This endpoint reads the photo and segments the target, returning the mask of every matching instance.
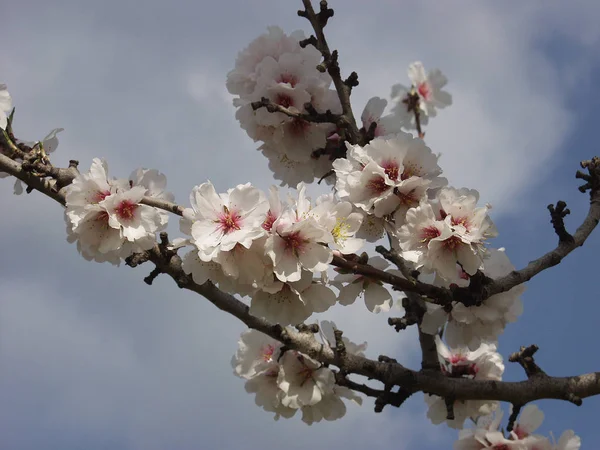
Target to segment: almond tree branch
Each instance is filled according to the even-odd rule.
[[[211,281],[198,286],[182,269],[181,260],[175,251],[166,252],[164,242],[156,244],[153,249],[131,258],[128,263],[134,266],[146,261],[152,261],[158,270],[152,272],[168,274],[176,282],[179,287],[200,294],[220,309],[234,316],[251,328],[258,330],[280,341],[290,348],[295,349],[312,357],[323,363],[334,365],[347,374],[356,374],[380,381],[386,386],[399,386],[411,392],[422,391],[446,398],[463,399],[497,400],[520,404],[540,399],[559,399],[571,401],[574,397],[580,399],[600,394],[600,372],[586,374],[570,377],[533,377],[521,382],[502,382],[447,378],[437,371],[429,370],[413,371],[392,360],[385,362],[376,361],[346,352],[337,352],[317,342],[311,334],[298,332],[292,329],[287,329],[251,315],[248,306],[233,296],[219,290]],[[36,189],[64,205],[64,191],[55,192],[52,181],[33,176],[22,170],[21,165],[0,154],[0,170],[10,173],[23,181],[28,182]],[[576,242],[582,236],[578,231],[575,235]],[[71,169],[56,169],[60,171],[68,171]],[[67,175],[74,177],[72,171]],[[361,267],[362,272],[368,269]]]
[[[449,378],[437,371],[429,370],[413,371],[394,361],[380,362],[346,352],[338,352],[317,342],[311,334],[284,328],[249,314],[249,307],[235,297],[220,290],[209,281],[201,285],[194,283],[190,276],[184,273],[181,267],[181,259],[175,253],[165,260],[158,243],[155,248],[145,253],[144,259],[151,261],[163,272],[172,277],[179,287],[195,292],[205,297],[218,308],[231,314],[251,328],[258,330],[284,343],[287,347],[302,352],[323,363],[337,366],[345,374],[356,374],[377,380],[389,386],[399,385],[410,391],[424,391],[431,394],[458,399],[496,400],[522,404],[541,399],[559,399],[571,401],[572,396],[583,398],[600,394],[600,372],[592,373],[571,377],[533,377],[521,382],[504,382]]]

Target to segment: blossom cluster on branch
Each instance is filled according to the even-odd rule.
[[[560,203],[549,209],[560,241],[556,251],[518,272],[502,248],[493,248],[490,241],[499,234],[489,215],[491,205],[480,205],[477,190],[450,186],[439,164],[439,157],[425,144],[423,126],[443,108],[453,103],[440,70],[426,71],[420,61],[409,65],[410,88],[397,83],[391,90],[392,110],[386,115],[387,99],[371,97],[362,111],[360,127],[355,123],[349,100],[351,89],[359,84],[355,73],[342,80],[337,51],[331,51],[322,32],[333,12],[323,0],[317,13],[309,0],[303,0],[305,9],[298,14],[309,20],[316,34],[307,38],[300,30],[289,35],[274,26],[240,52],[226,82],[241,126],[259,146],[276,178],[297,191],[286,198],[276,185],[266,193],[247,182],[219,194],[210,180],[193,187],[187,207],[174,203],[174,196],[166,190],[166,176],[154,169],[136,169],[127,179],[109,178],[107,162],[95,157],[88,172],[80,173],[74,160],[67,170],[53,167],[48,156],[58,146],[57,128],[41,141],[27,142],[16,139],[13,130],[14,112],[6,85],[0,84],[0,169],[0,176],[16,176],[15,194],[22,192],[21,181],[64,204],[68,238],[86,260],[135,266],[150,260],[157,266],[146,280],[149,285],[160,272],[170,274],[180,287],[191,287],[254,328],[243,333],[232,363],[236,375],[246,380],[246,391],[255,395],[256,404],[279,419],[293,417],[299,409],[306,424],[339,419],[346,413],[345,399],[362,404],[358,391],[375,398],[377,412],[387,404],[398,406],[418,389],[424,392],[430,421],[460,429],[471,419],[476,428],[461,430],[455,449],[577,450],[581,440],[569,429],[557,441],[533,434],[544,417],[537,407],[514,400],[506,433],[500,430],[501,415],[497,397],[441,395],[438,387],[414,389],[414,374],[404,377],[402,383],[389,383],[386,373],[401,368],[392,358],[379,357],[391,369],[378,372],[376,364],[367,360],[359,371],[347,361],[363,360],[366,344],[352,344],[330,321],[308,326],[305,320],[338,304],[349,305],[362,296],[369,312],[389,311],[395,299],[405,308],[405,318],[389,320],[399,330],[416,324],[423,355],[423,373],[438,381],[461,379],[482,387],[486,381],[501,383],[505,363],[497,350],[500,333],[522,314],[523,282],[559,261],[584,241],[598,222],[597,197],[600,190],[600,162],[596,158],[584,164],[590,175],[577,172],[592,196],[590,215],[575,236],[568,234],[561,219],[569,212]],[[524,366],[529,379],[544,373],[534,363],[532,346],[510,358]],[[326,178],[333,190],[311,201],[305,183]],[[181,237],[170,242],[165,232],[170,212],[180,216]],[[353,372],[384,382],[383,391],[347,378]],[[390,248],[376,247],[382,257],[359,252],[386,236]],[[582,401],[571,391],[563,397],[578,405]],[[229,296],[224,293],[248,298],[248,306]],[[294,325],[303,337],[294,340]]]

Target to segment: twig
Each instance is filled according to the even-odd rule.
[[[358,85],[358,76],[354,71],[344,82],[342,79],[338,59],[338,54],[337,49],[331,52],[326,39],[323,30],[327,23],[328,19],[334,15],[333,9],[328,8],[326,1],[322,0],[320,3],[320,11],[317,15],[312,7],[311,0],[302,0],[305,10],[298,10],[298,15],[307,19],[311,24],[316,36],[312,36],[300,43],[301,46],[312,45],[320,51],[323,57],[323,61],[317,68],[322,71],[327,71],[331,77],[337,92],[342,108],[342,120],[341,127],[347,131],[347,139],[351,144],[355,144],[359,143],[359,133],[354,116],[350,100],[351,91],[354,86]]]

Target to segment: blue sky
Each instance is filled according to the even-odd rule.
[[[148,270],[87,263],[66,240],[61,209],[39,195],[13,197],[11,181],[0,181],[0,243],[0,447],[20,450],[37,448],[134,450],[248,447],[253,449],[322,447],[451,449],[456,432],[428,423],[421,395],[413,398],[401,409],[374,415],[370,399],[361,408],[351,406],[345,419],[306,427],[298,418],[277,422],[254,405],[241,380],[231,375],[230,361],[242,326],[195,295],[177,290],[170,280],[160,277],[151,289],[141,282]],[[360,82],[353,99],[357,116],[370,96],[388,97],[391,84],[406,81],[406,66],[417,59],[446,73],[455,104],[429,123],[426,142],[443,155],[440,162],[452,185],[479,189],[482,201],[491,203],[500,234],[494,245],[503,246],[518,268],[556,244],[545,205],[563,199],[573,211],[566,223],[574,230],[587,210],[587,195],[579,194],[574,176],[579,161],[599,153],[594,142],[599,99],[594,82],[600,78],[600,32],[596,23],[600,8],[594,1],[500,2],[379,1],[372,3],[339,0],[330,4],[337,12],[327,29],[331,45],[339,49],[343,71],[357,70]],[[191,187],[210,178],[221,191],[247,180],[266,190],[273,183],[265,160],[237,124],[223,81],[239,50],[273,23],[290,32],[308,25],[295,15],[302,2],[274,0],[203,2],[23,0],[2,6],[0,82],[7,83],[17,109],[16,131],[22,139],[40,139],[54,127],[65,127],[54,163],[65,166],[69,159],[79,159],[84,170],[95,156],[107,158],[112,175],[125,176],[139,166],[163,170],[178,201],[185,204]],[[594,331],[598,322],[594,280],[598,273],[595,254],[600,238],[593,234],[586,246],[530,283],[523,299],[526,311],[520,321],[508,327],[499,344],[504,357],[522,345],[537,344],[541,348],[537,360],[550,375],[567,375],[600,370]],[[370,342],[369,355],[387,354],[417,368],[417,345],[413,331],[397,334],[386,325],[386,316],[370,314],[360,302],[351,307],[336,307],[330,315],[351,339]],[[571,427],[582,436],[584,449],[600,447],[596,418],[600,410],[600,399],[587,399],[582,407],[550,400],[538,404],[547,413],[543,429],[558,434]],[[506,380],[523,379],[522,370],[507,363]]]

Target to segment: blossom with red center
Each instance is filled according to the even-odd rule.
[[[417,90],[417,91],[421,97],[425,100],[430,100],[432,96],[432,90],[430,84],[427,82],[423,82],[418,85]]]
[[[154,241],[156,232],[163,228],[166,224],[162,221],[161,216],[157,209],[140,203],[146,194],[146,188],[142,186],[134,186],[133,188],[115,193],[105,198],[99,205],[106,209],[109,215],[109,225],[114,228],[122,230],[123,235],[128,241],[133,242],[143,239]]]
[[[418,96],[418,109],[427,116],[435,116],[437,113],[437,108],[443,108],[452,104],[452,98],[450,94],[442,89],[447,83],[446,77],[437,68],[427,73],[421,62],[414,62],[409,66],[408,73],[410,79],[414,90]]]
[[[249,379],[255,376],[259,373],[272,368],[277,362],[278,352],[282,344],[267,335],[257,331],[249,329],[243,332],[238,343],[238,349],[231,362],[235,372],[238,376]]]
[[[239,244],[247,249],[251,247],[253,241],[264,235],[265,231],[264,225],[269,208],[269,203],[262,192],[249,184],[239,185],[225,194],[217,194],[212,183],[208,182],[195,187],[192,192],[191,197],[192,208],[184,210],[184,219],[191,222],[190,231],[194,243],[198,249],[200,258],[205,261],[216,260],[220,252],[226,252],[231,251]]]
[[[273,224],[271,234],[267,239],[265,246],[266,254],[273,260],[274,272],[279,280],[285,282],[291,282],[300,280],[302,269],[312,272],[326,270],[333,257],[332,250],[324,244],[334,243],[331,232],[324,228],[312,216],[303,214],[299,218],[297,212],[287,208]]]
[[[293,254],[297,256],[302,253],[305,245],[308,241],[302,237],[300,231],[297,231],[284,236],[280,236],[284,242],[285,251]]]

